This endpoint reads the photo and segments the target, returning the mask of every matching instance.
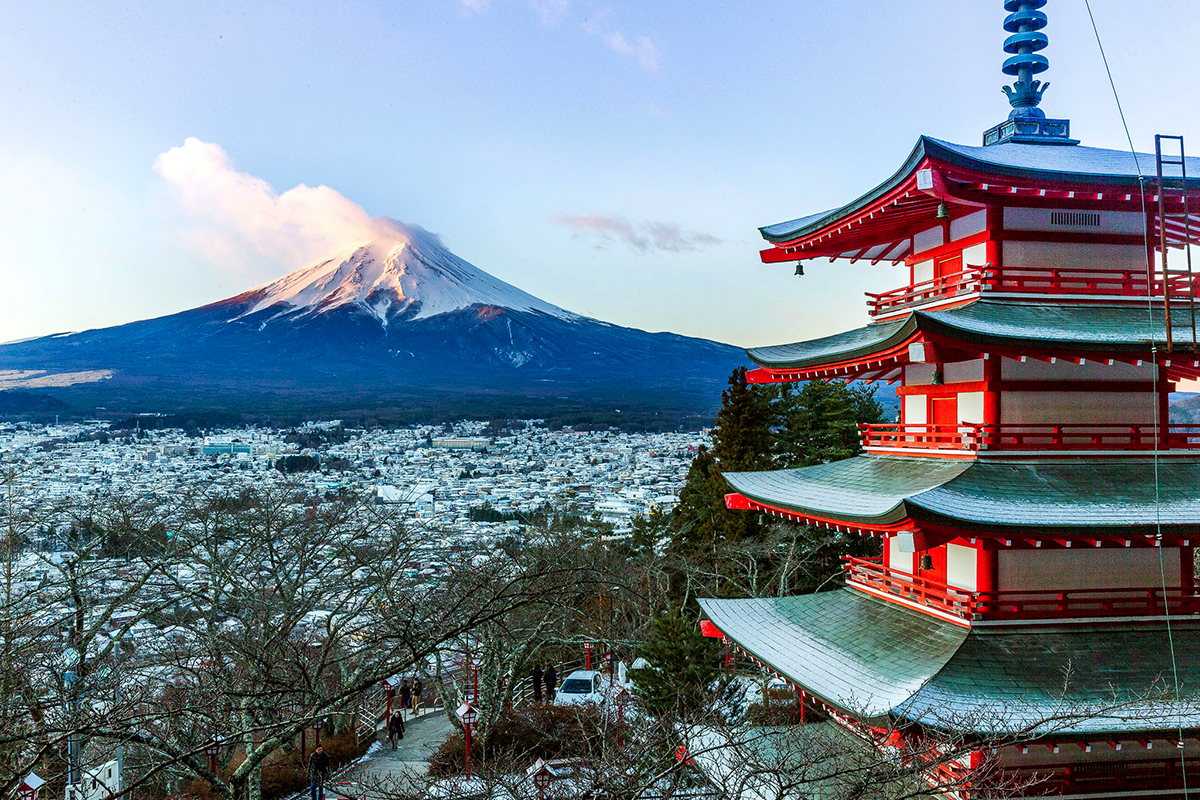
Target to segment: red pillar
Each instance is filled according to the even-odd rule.
[[[1158,406],[1159,440],[1161,449],[1169,449],[1170,445],[1169,436],[1169,424],[1170,420],[1169,405],[1169,397],[1170,385],[1165,379],[1164,370],[1161,365],[1156,365],[1158,376]]]
[[[1182,591],[1182,595],[1186,598],[1190,597],[1194,594],[1195,590],[1194,548],[1189,546],[1179,548],[1180,560],[1180,584]]]
[[[983,400],[983,421],[985,442],[991,437],[997,436],[999,431],[996,427],[1001,423],[1001,356],[995,353],[991,353],[989,358],[984,359],[984,380],[985,386]]]

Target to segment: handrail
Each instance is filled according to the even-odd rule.
[[[871,315],[875,316],[932,301],[948,299],[975,292],[994,292],[1144,298],[1149,294],[1155,297],[1163,297],[1164,281],[1156,276],[1151,282],[1143,270],[1114,270],[1079,268],[1016,266],[997,267],[968,265],[961,272],[924,281],[882,293],[866,293]],[[1184,298],[1200,294],[1200,275],[1177,274],[1169,276],[1166,283],[1173,297]]]
[[[880,558],[862,558],[842,556],[847,580],[966,619],[1039,619],[1097,617],[1117,615],[1156,615],[1166,613],[1200,613],[1200,597],[1192,587],[1121,587],[1061,590],[1012,590],[981,592],[954,587],[942,581],[900,571],[884,566]]]
[[[961,423],[948,425],[914,424],[860,424],[860,440],[864,449],[899,449],[983,451],[1128,450],[1150,450],[1156,448],[1178,450],[1200,449],[1200,424],[1172,423],[1161,427],[1151,424],[1070,423],[1066,424],[989,424]]]

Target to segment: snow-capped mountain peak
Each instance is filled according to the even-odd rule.
[[[252,304],[243,317],[273,308],[287,316],[317,314],[351,305],[376,317],[384,327],[399,316],[412,321],[475,306],[501,307],[515,311],[539,312],[565,320],[580,320],[579,316],[546,302],[491,275],[451,253],[435,235],[417,226],[381,218],[380,233],[373,241],[349,249],[321,263],[298,270],[240,296]]]

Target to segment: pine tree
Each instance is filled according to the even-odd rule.
[[[715,559],[720,543],[757,538],[761,530],[758,515],[726,509],[724,497],[732,491],[722,476],[722,472],[765,470],[771,468],[772,435],[770,430],[771,410],[769,390],[748,383],[745,368],[740,367],[730,376],[729,387],[722,395],[722,407],[711,435],[713,446],[711,450],[703,446],[698,449],[672,517],[673,534],[670,549],[674,552],[701,557],[710,562]]]
[[[813,380],[805,383],[796,392],[784,387],[779,400],[774,405],[773,427],[776,431],[774,453],[779,465],[785,467],[802,467],[849,458],[861,452],[858,424],[863,423],[877,423],[883,420],[884,411],[874,396],[874,390],[870,386]]]
[[[655,714],[677,711],[685,715],[705,707],[709,687],[720,673],[718,664],[719,648],[714,642],[700,634],[698,620],[687,618],[679,609],[675,608],[655,621],[653,630],[638,652],[648,662],[649,667],[630,671],[635,690],[647,710]]]

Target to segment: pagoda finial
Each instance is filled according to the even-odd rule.
[[[1004,61],[1003,73],[1017,78],[1013,85],[1002,87],[1013,108],[1009,118],[1024,117],[1044,118],[1044,112],[1037,108],[1049,84],[1034,80],[1033,76],[1046,71],[1049,66],[1048,58],[1037,53],[1048,46],[1048,36],[1040,31],[1048,24],[1048,17],[1040,9],[1046,5],[1047,0],[1005,0],[1005,9],[1010,12],[1004,22],[1004,29],[1011,34],[1004,42],[1004,51],[1012,55]]]
[[[1012,107],[1007,121],[985,132],[984,145],[1012,142],[1034,144],[1078,144],[1077,140],[1070,139],[1069,121],[1046,119],[1044,112],[1038,107],[1049,84],[1033,78],[1049,68],[1049,60],[1038,52],[1048,47],[1048,37],[1042,31],[1048,23],[1047,15],[1040,10],[1047,4],[1047,0],[1004,0],[1004,7],[1008,14],[1004,21],[1004,28],[1009,34],[1004,43],[1004,51],[1009,54],[1002,67],[1004,73],[1017,78],[1012,85],[1002,87]]]

